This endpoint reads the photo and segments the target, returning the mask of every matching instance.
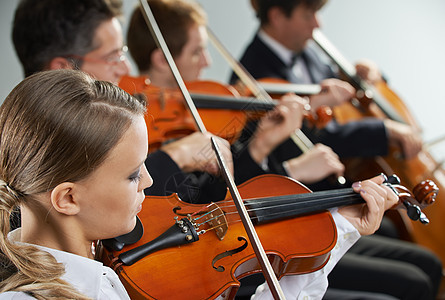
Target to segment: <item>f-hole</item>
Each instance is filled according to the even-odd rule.
[[[215,270],[219,272],[221,272],[225,271],[225,268],[222,266],[215,267],[216,262],[226,257],[231,256],[244,250],[248,245],[248,241],[243,237],[238,237],[238,240],[245,242],[240,247],[230,250],[228,250],[215,256],[213,260],[212,261],[212,265]]]

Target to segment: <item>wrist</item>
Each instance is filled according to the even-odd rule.
[[[269,155],[272,150],[270,146],[265,141],[262,137],[261,137],[257,135],[249,142],[248,149],[249,153],[252,158],[256,163],[260,165],[264,160]]]
[[[309,101],[312,113],[313,111],[314,113],[317,109],[318,108],[326,104],[324,103],[323,99],[324,97],[318,94],[319,95],[313,95],[309,97]]]
[[[288,176],[296,180],[301,181],[301,175],[299,171],[302,169],[298,167],[299,162],[299,158],[298,157],[283,162],[282,165]]]
[[[173,143],[167,144],[161,147],[160,149],[168,155],[169,155],[172,160],[176,163],[181,170],[182,170],[186,169],[189,163],[188,162],[190,155],[185,155],[188,154],[188,153],[186,145],[178,144],[177,145],[174,141]]]

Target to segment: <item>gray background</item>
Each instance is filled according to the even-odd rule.
[[[336,46],[349,61],[354,62],[362,58],[368,58],[377,63],[389,79],[390,85],[406,103],[422,128],[424,140],[428,142],[445,134],[443,111],[445,107],[445,77],[444,73],[445,61],[444,51],[445,47],[445,36],[443,32],[445,28],[445,0],[388,0],[330,0],[320,13],[323,32]],[[209,26],[234,56],[238,58],[258,27],[257,22],[247,0],[199,0],[209,15]],[[0,33],[3,39],[0,45],[0,102],[22,78],[22,71],[14,52],[10,37],[12,17],[18,0],[0,0]],[[229,75],[229,68],[222,58],[211,49],[213,64],[205,73],[205,78],[226,81]],[[438,160],[445,158],[445,145],[441,144],[431,150]],[[137,0],[124,0],[125,15],[128,16]]]

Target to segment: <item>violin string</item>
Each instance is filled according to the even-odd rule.
[[[295,208],[287,211],[291,211],[301,209],[301,207],[309,206],[307,205],[310,204],[313,206],[316,206],[316,204],[321,203],[327,202],[326,199],[321,200],[315,199],[316,200],[311,200],[303,202],[292,202],[284,203],[276,205],[270,205],[256,208],[252,208],[248,209],[248,212],[253,212],[253,213],[264,210],[268,210],[278,208],[282,208],[299,206],[299,208]],[[331,201],[334,200],[339,200],[344,198],[340,196],[336,196],[338,197],[331,197],[329,203],[333,205],[334,205],[338,202]],[[245,204],[248,206],[249,202]],[[266,204],[270,204],[267,201]],[[228,213],[226,214],[230,214],[232,213]],[[269,214],[267,215],[271,215],[273,214]]]
[[[301,200],[302,203],[311,203],[312,200],[319,201],[328,201],[331,199],[335,199],[338,197],[342,197],[350,195],[355,195],[357,194],[351,190],[353,189],[338,189],[340,190],[329,191],[325,191],[314,193],[307,193],[291,195],[286,195],[267,197],[261,197],[246,199],[246,201],[253,201],[256,203],[268,203],[282,201],[290,201]]]
[[[284,211],[288,214],[293,212],[296,216],[300,213],[308,213],[304,209],[309,203],[312,204],[319,202],[327,202],[328,199],[331,207],[335,207],[340,206],[345,203],[344,196],[346,195],[337,195],[331,197],[320,199],[315,199],[307,201],[296,203],[292,203],[276,205],[252,209],[248,209],[248,212],[255,212],[257,211],[280,207],[292,206],[294,208]],[[278,216],[284,213],[282,211],[280,212],[270,213],[266,215],[269,217]],[[204,222],[199,224],[199,226],[203,225],[223,215],[219,215],[207,220]],[[226,217],[230,215],[237,215],[237,212],[226,212],[225,215]],[[258,220],[260,217],[254,216],[250,218],[253,220]],[[355,197],[359,198],[358,194],[354,193],[349,195]],[[236,223],[241,220],[236,220],[229,223]],[[301,206],[297,207],[294,206],[299,204],[303,204]],[[229,206],[225,206],[224,208],[231,207]],[[288,199],[293,200],[292,197]],[[269,203],[274,201],[272,199]],[[249,199],[244,201],[248,201],[251,199]]]
[[[203,222],[195,225],[199,226],[198,227],[204,224],[217,219],[221,217],[222,216],[224,216],[224,214],[220,214],[220,215],[215,216],[211,218],[207,219]],[[194,221],[196,220],[195,218]]]
[[[292,213],[296,215],[304,213],[309,213],[305,209],[305,207],[295,207],[295,206],[291,209],[289,209],[285,211],[282,211],[273,213],[269,213],[268,212],[267,217],[272,217],[276,216],[277,217],[284,214],[284,213],[288,214]],[[344,202],[343,198],[337,197],[336,201],[330,201],[329,203],[331,207],[335,207],[340,206],[344,204]],[[248,211],[250,211],[257,212],[263,210],[267,210],[271,208],[269,207],[261,207],[263,208],[252,209]],[[259,219],[259,217],[252,217],[253,221]],[[284,206],[291,206],[289,205],[281,205]],[[324,210],[325,208],[321,209],[319,210]],[[333,197],[331,200],[334,199]],[[276,207],[278,206],[273,206]]]
[[[321,198],[329,200],[329,195],[341,195],[356,194],[350,188],[342,189],[322,191],[311,193],[291,194],[278,196],[262,197],[245,198],[244,201],[261,201],[263,200],[268,202],[275,201],[289,200],[289,199],[295,199],[300,198],[298,199],[304,200],[314,198]],[[225,200],[214,202],[218,204],[223,203],[229,203],[233,201],[229,199]]]
[[[294,209],[287,210],[286,213],[294,213],[294,216],[298,216],[299,214],[308,213],[306,212],[298,212],[302,210],[298,208],[294,208]],[[278,217],[284,213],[282,212],[277,212],[275,213],[270,213],[266,216],[271,217],[277,216]],[[241,219],[238,219],[230,221],[226,224],[233,224],[241,222]],[[236,212],[229,212],[224,215],[224,216],[233,215],[237,216],[239,214]],[[259,220],[259,216],[251,216],[250,219],[254,221]],[[200,223],[198,227],[212,221],[212,219],[209,219],[202,223]],[[265,208],[260,208],[258,209],[251,209],[247,211],[253,211],[263,209]],[[219,215],[221,216],[215,216],[215,218],[217,218],[223,216],[223,214]],[[333,206],[337,206],[335,204],[335,202]],[[223,224],[219,225],[217,226],[223,226],[221,225]],[[338,203],[341,204],[341,202]]]
[[[226,224],[220,224],[218,225],[217,225],[207,229],[202,229],[198,230],[203,233],[200,234],[203,234],[213,230],[215,230],[220,227]],[[241,220],[236,221],[239,222],[241,222]]]
[[[296,200],[303,200],[298,202],[298,204],[305,205],[312,205],[317,203],[330,202],[337,199],[342,198],[346,196],[354,196],[359,194],[357,194],[348,189],[343,192],[339,193],[329,197],[324,196],[319,193],[288,195],[269,197],[248,198],[243,200],[245,204],[268,204],[268,206],[264,208],[267,209],[282,207],[288,205],[296,205]],[[223,208],[231,208],[236,207],[231,200],[224,200],[215,203],[220,206],[222,204],[231,203],[228,205],[224,205]],[[282,202],[288,201],[288,203],[281,203],[277,205],[272,204],[279,201]],[[247,211],[255,212],[255,209],[251,209]]]
[[[203,217],[208,215],[208,214],[213,212],[218,209],[216,208],[213,209],[202,215],[194,219],[197,220],[198,220]],[[213,204],[210,204],[206,206],[197,211],[190,215],[191,217],[202,211],[206,208],[210,207]]]

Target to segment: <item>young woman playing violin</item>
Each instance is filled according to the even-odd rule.
[[[115,273],[94,260],[94,250],[92,246],[95,240],[114,237],[131,231],[136,223],[136,214],[141,210],[144,199],[143,189],[153,184],[144,164],[148,150],[147,133],[144,119],[145,105],[108,82],[96,81],[79,71],[58,70],[38,73],[27,78],[15,88],[5,100],[0,110],[1,137],[0,152],[2,156],[0,189],[1,197],[1,255],[2,273],[1,292],[18,291],[19,295],[9,293],[0,295],[0,299],[24,299],[34,297],[38,299],[124,299],[127,295]],[[22,214],[22,227],[9,233],[9,214],[19,206]]]
[[[94,241],[127,233],[135,226],[136,214],[141,210],[144,199],[143,189],[152,185],[152,180],[144,164],[148,149],[147,133],[144,119],[145,105],[110,83],[95,80],[79,71],[56,70],[38,73],[27,78],[16,87],[5,100],[0,109],[0,152],[2,159],[0,163],[1,230],[0,241],[2,270],[1,268],[0,299],[129,299],[124,288],[113,271],[94,260]],[[339,232],[352,232],[354,237],[343,246],[348,247],[362,234],[370,234],[377,229],[385,210],[397,203],[397,197],[388,187],[380,186],[384,179],[380,176],[354,185],[354,190],[360,192],[366,204],[339,209],[344,228],[339,228]],[[303,280],[307,275],[289,277],[292,284],[284,284],[283,288],[293,294],[301,293],[314,282]],[[9,232],[9,216],[19,206],[22,212],[22,228]],[[318,272],[309,276],[325,277],[326,273]],[[343,248],[335,254],[340,255],[347,250]]]
[[[394,240],[389,241],[376,238],[369,243],[359,242],[366,249],[358,248],[358,253],[349,255],[350,259],[356,261],[349,270],[352,277],[356,272],[365,273],[368,279],[363,281],[365,286],[356,289],[362,292],[385,293],[402,298],[405,292],[399,293],[396,288],[387,288],[382,284],[378,284],[377,288],[366,286],[370,282],[381,282],[382,274],[373,272],[377,270],[388,273],[387,270],[374,268],[377,263],[395,266],[390,273],[396,283],[386,280],[390,284],[397,287],[410,278],[410,273],[420,274],[412,285],[412,289],[417,291],[408,293],[414,297],[422,295],[434,295],[438,286],[435,279],[432,289],[428,279],[421,274],[433,274],[431,278],[437,278],[436,274],[440,274],[440,264],[435,257],[428,252],[413,245],[404,243]],[[150,6],[178,67],[185,81],[192,81],[198,79],[202,70],[211,63],[206,48],[207,35],[204,27],[206,22],[205,14],[198,6],[186,1],[150,1]],[[176,84],[171,72],[164,58],[162,51],[158,49],[139,10],[138,8],[133,13],[127,35],[128,46],[141,74],[147,76],[152,84],[166,88],[174,88]],[[247,179],[254,169],[259,174],[266,172],[276,172],[282,174],[286,174],[284,170],[278,170],[281,165],[273,157],[267,155],[271,150],[285,140],[291,130],[280,128],[280,124],[265,119],[260,122],[268,122],[271,126],[260,126],[260,130],[256,131],[248,146],[248,150],[241,153],[250,154],[250,158],[234,155],[235,179]],[[338,160],[338,156],[325,153],[324,159],[317,158],[305,160],[311,155],[302,155],[292,160],[295,164],[295,168],[287,168],[287,174],[304,182],[313,182],[323,178],[314,176],[317,171],[329,173],[337,168],[331,164]],[[336,101],[345,101],[352,92],[338,82],[329,82],[328,95]],[[410,253],[414,258],[408,262],[404,261],[403,254],[399,256],[384,255],[378,258],[374,258],[372,252],[377,247],[381,249],[395,249],[394,253]],[[266,171],[260,167],[263,158],[267,156],[269,169]],[[348,283],[337,287],[343,289],[355,289],[349,280]],[[264,155],[259,160],[255,160],[255,152],[264,150]],[[272,143],[256,143],[255,141],[268,141],[268,138],[281,138]],[[305,176],[314,175],[312,178],[300,177],[301,171]],[[296,164],[302,160],[308,164]],[[269,149],[261,144],[272,145]],[[358,291],[352,295],[360,295]]]

